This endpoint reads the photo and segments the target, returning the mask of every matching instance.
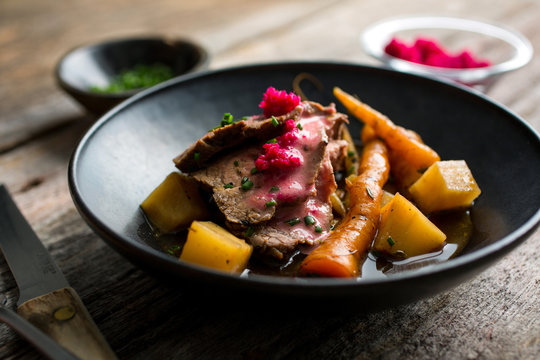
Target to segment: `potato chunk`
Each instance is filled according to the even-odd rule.
[[[406,257],[410,257],[427,253],[441,249],[447,236],[441,231],[418,209],[413,204],[400,194],[396,193],[391,201],[381,209],[381,215],[379,229],[372,248],[377,251],[386,253],[395,256]]]
[[[409,189],[409,191],[413,199],[422,211],[429,213],[457,208],[463,208],[470,207],[475,199],[480,195],[481,191],[474,178],[465,161],[461,160],[454,160],[452,161],[440,161],[433,164]]]
[[[196,183],[190,178],[177,172],[173,172],[167,176],[163,182],[142,202],[141,207],[144,212],[152,224],[162,233],[169,233],[187,228],[193,220],[203,220],[208,219],[209,214],[205,204],[200,195]]]
[[[252,246],[248,244],[243,240],[236,237],[221,227],[210,221],[194,221],[190,227],[186,242],[181,253],[180,260],[212,268],[218,270],[230,273],[241,273],[246,267],[252,252]]]

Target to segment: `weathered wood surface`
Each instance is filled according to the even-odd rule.
[[[149,33],[188,37],[198,40],[210,50],[213,68],[246,63],[292,59],[328,59],[375,63],[364,54],[358,44],[358,35],[367,25],[384,17],[411,14],[441,14],[481,18],[502,22],[523,32],[538,50],[540,43],[539,19],[540,5],[535,1],[457,1],[439,2],[423,0],[400,2],[389,0],[339,1],[226,1],[209,0],[189,1],[157,0],[60,1],[4,0],[0,2],[0,182],[5,183],[23,212],[48,248],[120,359],[183,358],[360,358],[535,359],[540,353],[540,235],[538,231],[504,259],[474,279],[440,295],[411,304],[375,313],[327,313],[314,315],[292,312],[246,311],[241,305],[225,307],[218,304],[193,302],[188,289],[159,282],[123,259],[93,234],[74,209],[67,186],[66,173],[68,159],[79,138],[93,120],[56,87],[52,74],[55,63],[70,47],[111,37]],[[536,129],[540,129],[540,86],[540,57],[536,56],[526,68],[507,75],[490,90],[489,95],[522,116]],[[40,359],[39,354],[5,325],[0,325],[0,359]],[[17,295],[16,285],[4,260],[0,257],[0,292],[8,296],[8,307],[14,308]]]

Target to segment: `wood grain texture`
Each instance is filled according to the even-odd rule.
[[[89,310],[90,314],[120,359],[215,359],[348,358],[367,359],[536,359],[540,353],[540,234],[537,230],[527,241],[487,271],[450,291],[411,304],[373,313],[357,311],[305,313],[300,305],[286,305],[286,310],[259,309],[255,304],[233,304],[207,290],[202,298],[186,285],[152,277],[137,268],[113,251],[88,228],[74,208],[67,186],[67,162],[78,140],[93,120],[56,87],[52,73],[56,61],[69,49],[80,44],[127,35],[158,33],[174,36],[187,36],[204,44],[212,55],[211,68],[256,62],[298,59],[324,59],[377,64],[360,49],[357,37],[367,25],[389,16],[417,14],[443,14],[499,21],[520,31],[530,39],[536,49],[540,48],[539,16],[540,4],[535,1],[464,1],[439,2],[426,0],[395,1],[383,0],[286,1],[204,0],[195,1],[83,0],[75,2],[63,0],[2,0],[0,6],[0,179],[15,196],[15,200]],[[525,118],[536,130],[540,129],[540,86],[540,59],[536,55],[527,67],[504,76],[487,94]],[[0,359],[39,359],[40,355],[6,326],[0,324]],[[15,308],[17,288],[4,259],[0,257],[0,291],[8,297],[7,307]]]

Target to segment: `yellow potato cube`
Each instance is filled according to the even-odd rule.
[[[470,207],[475,199],[480,195],[481,191],[474,178],[465,161],[461,160],[454,160],[452,161],[440,161],[433,164],[409,189],[412,198],[421,210],[427,213],[458,208]]]
[[[190,227],[186,242],[181,253],[180,260],[212,268],[218,270],[230,273],[241,273],[246,267],[252,252],[252,246],[248,244],[243,240],[236,237],[226,230],[212,222],[208,221],[194,221]]]
[[[443,247],[446,235],[441,231],[418,209],[413,204],[400,194],[396,193],[391,201],[381,209],[381,215],[379,229],[372,248],[374,250],[396,256],[400,255],[407,257],[416,256],[438,250]]]
[[[187,228],[193,220],[204,220],[209,218],[209,214],[205,204],[200,195],[197,185],[194,180],[180,173],[174,172],[167,176],[165,180],[144,200],[140,206],[151,223],[162,233],[169,233]]]

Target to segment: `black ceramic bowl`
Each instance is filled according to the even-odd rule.
[[[68,52],[58,63],[55,70],[55,76],[58,84],[62,88],[90,112],[99,115],[141,90],[137,89],[115,93],[100,93],[92,90],[92,86],[106,87],[121,73],[132,69],[139,65],[151,66],[155,64],[161,64],[170,68],[174,77],[203,68],[208,63],[208,55],[205,49],[193,42],[181,39],[169,39],[158,37],[150,37],[148,38],[136,38],[120,39],[79,47]]]
[[[354,300],[360,306],[370,307],[407,302],[442,291],[460,283],[484,269],[522,242],[536,227],[540,219],[540,137],[530,126],[502,106],[475,92],[436,80],[389,70],[348,64],[326,63],[287,63],[248,66],[189,75],[138,94],[102,117],[84,136],[73,155],[69,168],[69,184],[73,199],[83,218],[113,248],[135,263],[155,274],[165,274],[166,278],[190,279],[211,288],[220,285],[230,288],[229,295],[240,289],[252,293],[320,298],[334,298]],[[263,275],[243,277],[227,275],[178,261],[161,249],[159,243],[147,235],[148,229],[138,205],[174,169],[172,158],[218,123],[226,111],[238,116],[260,113],[258,105],[267,86],[290,90],[294,77],[301,72],[308,72],[320,80],[324,87],[322,93],[305,85],[303,89],[308,97],[324,104],[334,101],[331,92],[334,85],[355,94],[402,126],[413,129],[445,159],[465,159],[472,171],[483,192],[470,213],[476,229],[469,245],[461,255],[449,261],[377,279],[355,279],[291,278]],[[359,135],[360,123],[351,119],[351,134]]]

